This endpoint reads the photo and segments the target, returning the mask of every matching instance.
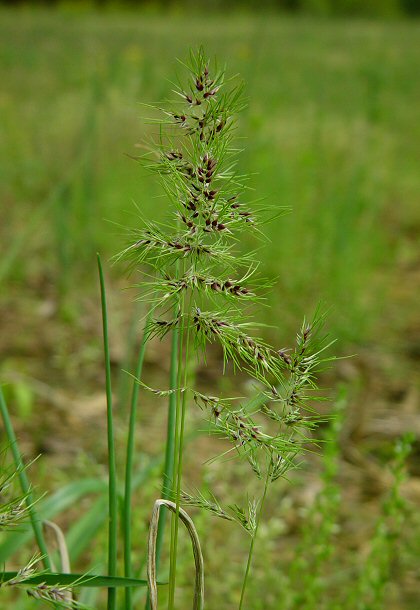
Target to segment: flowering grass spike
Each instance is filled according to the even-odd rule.
[[[145,299],[150,301],[152,313],[146,327],[146,336],[163,338],[176,332],[179,338],[177,358],[177,386],[168,389],[176,394],[175,444],[173,458],[176,473],[169,493],[179,509],[181,503],[203,508],[220,517],[238,521],[251,533],[252,541],[240,602],[242,607],[254,543],[267,490],[270,484],[286,474],[293,465],[296,455],[304,451],[319,418],[310,403],[317,394],[316,375],[328,344],[321,334],[323,316],[316,314],[311,322],[304,322],[292,349],[280,349],[269,344],[259,335],[254,316],[262,297],[259,291],[267,288],[267,283],[257,278],[258,261],[255,252],[244,253],[241,245],[261,236],[262,215],[268,211],[247,200],[246,178],[237,171],[238,150],[235,146],[236,115],[243,107],[243,85],[226,78],[224,70],[212,68],[201,49],[191,54],[187,66],[188,82],[176,86],[177,101],[167,108],[158,108],[162,117],[153,121],[160,129],[151,146],[151,151],[140,159],[148,168],[157,174],[171,205],[168,221],[159,224],[142,218],[142,227],[131,236],[131,241],[118,258],[128,261],[130,268],[144,273],[144,281],[141,285]],[[251,469],[265,483],[261,499],[252,501],[246,511],[237,506],[224,510],[216,498],[194,497],[182,490],[182,471],[186,411],[196,405],[205,412],[216,434],[227,440],[238,457],[247,461]],[[250,376],[261,389],[258,399],[248,402],[236,398],[207,396],[189,385],[191,351],[205,361],[206,344],[220,344],[224,359],[223,372],[241,370]],[[177,530],[177,520],[172,528],[169,609],[174,607]]]

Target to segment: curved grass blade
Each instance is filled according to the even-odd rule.
[[[194,558],[195,568],[195,580],[194,593],[193,610],[203,610],[204,606],[204,565],[202,553],[198,535],[193,522],[186,511],[173,502],[168,500],[158,499],[155,503],[149,529],[148,552],[147,577],[150,595],[150,603],[152,610],[157,610],[158,606],[156,582],[156,544],[160,509],[163,506],[172,511],[184,524],[187,530],[191,540]]]

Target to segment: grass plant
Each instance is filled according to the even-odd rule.
[[[65,563],[69,562],[62,560],[62,572],[56,571],[43,534],[43,525],[48,524],[60,531],[61,544],[63,544],[62,557],[67,557],[68,553],[62,533],[56,525],[46,520],[41,520],[35,511],[33,495],[19,448],[2,391],[0,386],[0,409],[14,463],[10,475],[2,468],[0,487],[1,499],[0,512],[0,530],[6,530],[19,526],[25,517],[29,518],[33,535],[39,547],[39,552],[32,556],[25,566],[17,571],[2,571],[0,585],[4,587],[23,588],[30,597],[44,602],[56,608],[88,610],[86,606],[75,600],[72,593],[72,587],[107,587],[108,591],[115,592],[117,587],[132,587],[145,586],[145,581],[131,578],[119,578],[115,575],[105,576],[70,573]],[[13,485],[15,477],[19,479],[21,493],[17,495]],[[114,592],[111,596],[111,603],[117,598]],[[114,550],[112,538],[109,543],[109,548]],[[41,562],[44,566],[44,571],[37,567]]]
[[[414,439],[412,433],[408,433],[395,443],[391,466],[392,484],[390,489],[383,499],[380,516],[375,526],[374,532],[370,542],[370,550],[359,572],[359,578],[349,601],[349,606],[364,610],[379,610],[384,607],[388,583],[393,569],[401,559],[402,551],[401,539],[404,521],[408,514],[408,506],[401,493],[402,487],[406,479],[407,467],[407,460],[411,452]]]
[[[276,223],[280,210],[255,201],[239,162],[236,115],[244,106],[241,83],[226,76],[225,70],[208,61],[201,48],[183,66],[187,74],[172,85],[179,100],[152,106],[154,132],[147,153],[139,160],[156,175],[172,207],[162,222],[141,215],[139,226],[129,232],[129,244],[117,258],[126,262],[131,271],[140,275],[139,295],[149,306],[136,366],[128,420],[124,486],[118,484],[117,434],[114,421],[106,289],[101,260],[98,254],[107,410],[107,482],[95,480],[78,481],[51,499],[35,502],[3,394],[0,387],[0,409],[15,465],[12,476],[20,479],[21,493],[3,503],[2,514],[7,527],[21,520],[26,510],[40,552],[20,570],[2,572],[1,588],[24,587],[34,599],[65,608],[85,608],[73,595],[74,587],[107,589],[107,610],[132,610],[136,601],[134,591],[145,586],[147,581],[133,576],[133,492],[147,480],[147,468],[135,475],[137,411],[140,391],[168,401],[167,436],[162,458],[162,496],[154,502],[147,555],[149,595],[145,604],[152,610],[157,610],[156,578],[165,535],[165,511],[172,511],[167,610],[178,608],[177,588],[183,549],[179,534],[180,522],[185,524],[192,540],[196,570],[193,608],[204,609],[203,559],[196,527],[187,511],[197,509],[241,527],[250,540],[238,597],[231,606],[243,610],[250,606],[249,596],[256,553],[272,486],[286,480],[299,459],[309,458],[317,442],[317,427],[329,418],[319,415],[315,405],[324,398],[318,388],[318,375],[332,359],[327,353],[331,343],[323,331],[324,317],[318,309],[310,319],[304,319],[291,348],[275,347],[268,342],[259,316],[269,281],[261,279],[257,255],[265,241],[265,222],[273,217]],[[330,430],[323,482],[325,494],[318,497],[303,533],[299,559],[293,565],[289,605],[310,610],[317,607],[326,589],[322,572],[333,551],[331,540],[338,508],[338,494],[335,482],[340,418]],[[68,535],[70,555],[82,553],[85,541],[93,538],[99,522],[107,520],[108,574],[73,573],[63,567],[56,573],[43,535],[42,522],[93,490],[100,496]],[[241,503],[217,496],[208,486],[203,492],[185,490],[185,464],[188,458],[187,428],[194,411],[204,416],[206,431],[218,439],[220,450],[210,461],[220,460],[228,468],[246,468],[256,494],[246,489]],[[404,441],[398,446],[394,485],[372,543],[372,552],[359,579],[353,606],[365,610],[382,606],[385,585],[390,576],[391,535],[388,521],[395,522],[397,534],[401,526],[402,506],[400,492],[410,442]],[[219,396],[198,386],[193,368],[206,365],[208,355],[217,351],[222,355],[218,375],[250,380],[251,396],[233,396],[221,390]],[[157,389],[144,383],[143,364],[148,341],[170,339],[170,368],[167,387]],[[19,539],[13,533],[0,548],[0,556],[4,561],[32,535],[27,529]],[[309,547],[315,570],[306,572],[304,593],[296,591]],[[45,571],[36,567],[42,559]],[[94,602],[96,608],[102,608],[100,599]],[[121,516],[121,539],[117,526]],[[124,602],[117,594],[124,589]]]
[[[316,390],[316,373],[322,363],[328,360],[323,354],[330,345],[321,334],[323,318],[317,313],[311,322],[304,321],[293,350],[277,350],[255,335],[257,324],[246,318],[259,302],[255,253],[241,254],[234,251],[242,233],[262,236],[258,213],[277,216],[279,210],[264,207],[260,210],[246,201],[246,177],[237,173],[234,137],[237,112],[243,108],[242,84],[226,83],[224,71],[215,66],[211,73],[208,61],[201,50],[196,54],[191,53],[186,67],[190,80],[174,85],[180,101],[160,109],[163,119],[154,119],[160,130],[150,146],[151,151],[141,158],[148,168],[157,174],[173,207],[171,219],[161,224],[142,218],[143,227],[132,233],[129,244],[118,258],[129,262],[129,268],[146,274],[144,298],[151,300],[153,315],[146,327],[147,337],[163,339],[175,330],[178,349],[176,367],[177,387],[161,390],[150,389],[139,379],[139,384],[157,394],[175,396],[175,420],[169,436],[174,444],[170,465],[174,470],[174,479],[170,490],[176,507],[171,529],[169,591],[168,610],[174,610],[178,545],[178,531],[182,489],[186,418],[192,405],[198,406],[207,416],[214,433],[232,443],[232,448],[222,452],[247,460],[251,469],[264,483],[261,498],[250,503],[246,510],[236,505],[230,508],[233,516],[252,536],[243,581],[239,609],[243,607],[256,539],[266,496],[271,483],[284,476],[294,463],[294,458],[305,449],[318,417],[308,402]],[[261,409],[252,409],[237,398],[209,396],[190,386],[191,358],[205,361],[206,344],[219,343],[223,353],[222,374],[228,367],[248,374],[262,389]],[[188,495],[188,504],[210,509],[213,514],[224,515],[224,510],[214,510],[215,503]],[[171,480],[165,472],[164,487]]]

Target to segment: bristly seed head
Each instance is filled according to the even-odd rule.
[[[241,307],[245,300],[250,304],[257,302],[258,297],[248,287],[248,279],[257,267],[251,253],[234,258],[234,245],[240,242],[240,231],[246,232],[255,223],[254,214],[242,200],[246,191],[241,177],[235,174],[233,135],[234,115],[240,108],[239,91],[218,93],[224,86],[222,72],[209,76],[209,68],[201,51],[191,59],[192,76],[187,85],[179,88],[182,104],[176,112],[167,111],[157,149],[156,169],[165,189],[176,209],[176,224],[168,232],[167,225],[152,223],[137,236],[137,241],[124,252],[134,265],[151,264],[157,276],[154,306],[163,316],[150,322],[150,335],[164,338],[176,325],[184,340],[193,333],[196,349],[205,349],[206,343],[216,342],[222,346],[225,365],[231,363],[234,369],[242,369],[263,385],[267,404],[259,408],[260,418],[255,423],[246,409],[233,410],[226,402],[197,394],[194,401],[202,408],[206,408],[216,429],[235,446],[237,453],[249,463],[256,474],[263,479],[265,473],[271,481],[283,475],[300,445],[291,441],[296,428],[310,428],[303,410],[315,385],[316,367],[319,361],[319,345],[313,340],[317,335],[317,321],[301,326],[293,352],[283,349],[277,351],[249,330],[250,324]],[[180,311],[173,320],[165,320],[172,305]],[[205,311],[207,304],[223,303],[219,311]],[[268,426],[282,430],[270,436]],[[166,134],[164,130],[169,118],[171,124]],[[260,425],[261,416],[265,418],[267,426]],[[242,269],[241,276],[236,276],[238,267]]]
[[[180,160],[184,157],[183,156],[182,152],[176,151],[171,151],[166,153],[165,152],[165,157],[169,160]]]
[[[281,359],[289,366],[291,366],[293,362],[291,357],[290,356],[286,351],[282,349],[277,352]]]

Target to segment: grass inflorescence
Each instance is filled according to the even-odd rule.
[[[147,337],[163,339],[173,332],[179,337],[177,360],[177,387],[153,391],[161,395],[167,393],[176,397],[176,414],[173,433],[175,439],[172,459],[175,475],[170,492],[177,508],[171,532],[171,556],[169,610],[174,609],[178,534],[178,512],[181,503],[203,508],[226,519],[238,520],[253,537],[246,569],[240,604],[242,609],[254,546],[265,498],[271,483],[284,476],[294,464],[297,455],[306,450],[318,417],[310,402],[317,390],[317,374],[329,344],[322,334],[323,316],[317,313],[311,321],[304,321],[292,349],[275,348],[257,334],[260,324],[254,320],[259,301],[256,251],[244,253],[237,249],[244,235],[261,238],[261,213],[250,203],[246,184],[247,178],[237,171],[236,121],[238,112],[244,108],[243,84],[227,77],[224,70],[210,64],[203,52],[191,53],[186,65],[187,80],[174,85],[178,100],[160,108],[161,118],[152,120],[159,128],[158,136],[148,144],[150,149],[140,160],[157,175],[171,204],[170,218],[161,223],[144,220],[118,258],[127,262],[131,272],[135,270],[145,274],[145,289],[152,313],[146,326]],[[249,463],[252,472],[264,482],[261,498],[252,502],[246,511],[238,506],[231,506],[228,514],[215,499],[207,500],[202,496],[195,498],[182,490],[185,421],[189,410],[195,403],[204,412],[214,432],[230,443],[233,454]],[[259,408],[253,409],[241,400],[206,395],[190,385],[191,357],[205,362],[208,344],[220,345],[223,355],[222,373],[230,370],[247,374],[260,386],[263,398]]]

